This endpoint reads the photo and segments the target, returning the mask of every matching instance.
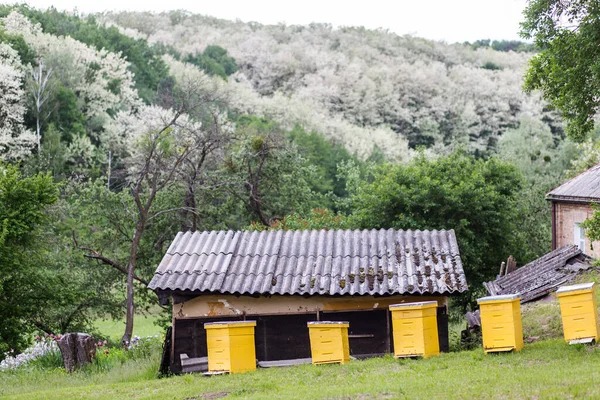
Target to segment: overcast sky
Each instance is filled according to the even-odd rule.
[[[451,42],[473,41],[479,39],[518,39],[519,23],[522,19],[522,11],[526,4],[526,0],[350,0],[343,1],[333,0],[298,0],[294,1],[278,0],[160,0],[102,0],[98,1],[64,0],[27,0],[30,5],[41,8],[53,6],[60,10],[72,10],[76,8],[84,13],[111,10],[161,11],[177,9],[185,9],[193,12],[231,20],[254,21],[267,24],[283,22],[290,24],[307,24],[311,22],[326,22],[338,26],[364,26],[368,28],[384,28],[400,34],[410,34],[426,38]]]

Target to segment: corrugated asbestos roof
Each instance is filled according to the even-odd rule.
[[[224,231],[178,233],[157,269],[149,287],[157,292],[169,290],[239,294],[321,294],[329,295],[348,294],[449,294],[467,291],[467,284],[454,231],[404,231],[391,229],[387,230],[272,231],[258,232]]]
[[[554,189],[547,194],[546,198],[550,200],[583,201],[600,201],[600,163],[591,168]]]
[[[578,273],[592,268],[589,257],[583,254],[581,250],[575,245],[568,245],[553,251],[510,273],[484,285],[490,295],[521,294],[521,303],[525,303],[547,295],[559,286],[574,279]]]

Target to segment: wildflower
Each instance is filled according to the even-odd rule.
[[[55,341],[40,339],[40,341],[35,342],[32,346],[26,349],[23,353],[14,355],[14,348],[9,352],[5,353],[6,358],[0,362],[0,372],[18,368],[40,357],[52,352],[58,352],[59,350]]]

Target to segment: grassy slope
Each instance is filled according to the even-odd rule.
[[[528,344],[523,351],[515,354],[484,355],[481,349],[456,353],[443,354],[439,357],[425,360],[395,360],[391,356],[363,361],[353,361],[347,365],[305,366],[263,370],[245,374],[207,378],[199,375],[179,376],[160,380],[151,378],[157,363],[127,364],[109,371],[106,375],[81,373],[68,376],[61,372],[36,372],[0,375],[0,386],[8,398],[36,398],[53,399],[76,398],[111,399],[119,398],[138,399],[161,399],[214,398],[219,394],[227,394],[232,398],[262,399],[267,398],[305,399],[320,398],[426,398],[453,399],[476,398],[535,398],[600,397],[600,347],[567,346],[562,340],[556,339]]]
[[[133,334],[142,337],[147,336],[151,336],[164,333],[164,329],[163,329],[153,323],[158,319],[157,315],[136,315],[134,322],[134,327]],[[119,342],[125,330],[125,320],[99,319],[93,322],[95,327],[103,336],[110,337],[115,342]]]

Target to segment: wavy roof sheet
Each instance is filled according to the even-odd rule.
[[[600,199],[600,164],[597,164],[579,175],[575,177],[549,192],[545,197],[549,200],[580,201],[582,202],[599,201]]]
[[[185,291],[242,294],[358,295],[415,294],[448,294],[465,292],[468,288],[454,231],[406,231],[389,229],[385,230],[328,230],[244,232],[236,231],[190,232],[178,233],[157,269],[149,287],[156,291]]]
[[[566,245],[551,252],[525,265],[506,275],[502,276],[491,282],[483,283],[490,295],[521,294],[521,303],[532,301],[545,296],[562,284],[572,281],[580,272],[592,269],[590,262],[591,258],[587,256],[575,245]]]

